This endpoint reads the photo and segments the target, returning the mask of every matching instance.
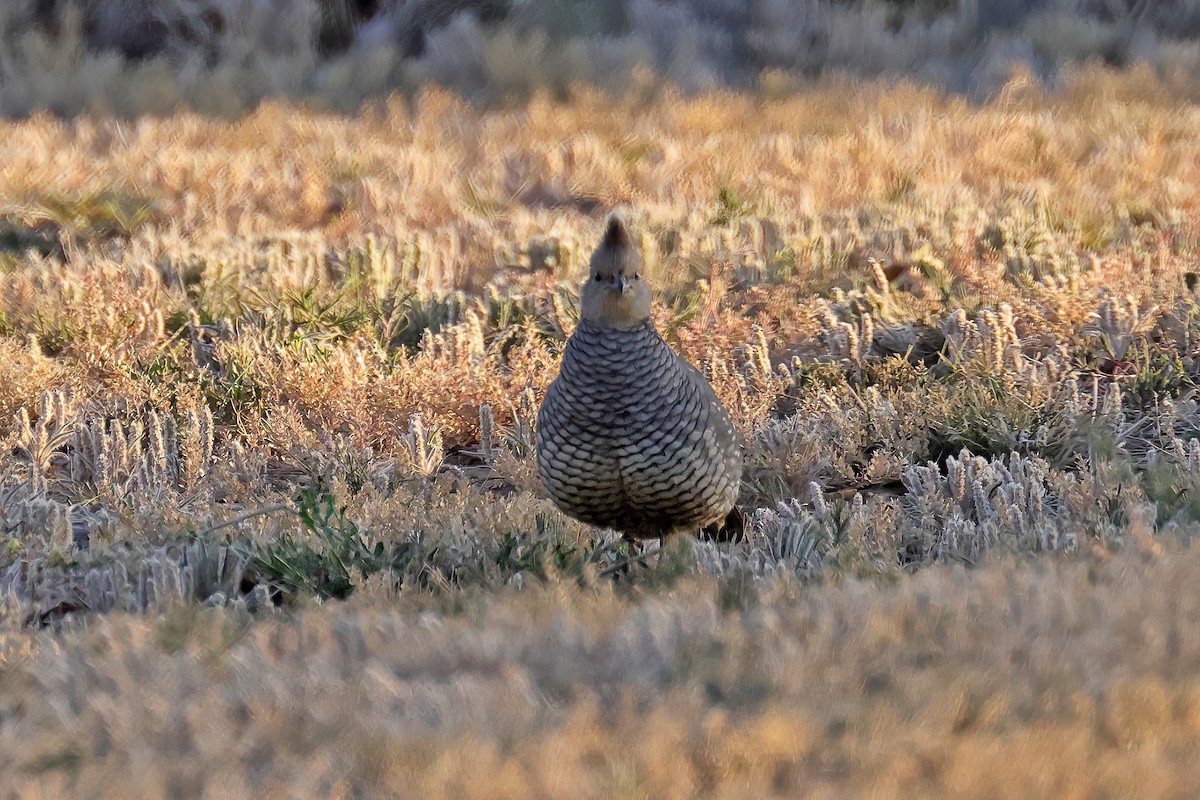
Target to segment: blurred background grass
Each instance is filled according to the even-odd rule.
[[[651,92],[665,83],[692,92],[727,87],[780,94],[821,75],[899,76],[982,99],[994,92],[1016,71],[1053,86],[1084,64],[1148,65],[1168,87],[1191,99],[1200,94],[1200,1],[1182,0],[761,0],[752,3],[723,0],[141,0],[7,0],[0,13],[0,114],[19,117],[42,109],[66,116],[86,111],[120,115],[167,114],[182,106],[218,115],[240,114],[268,97],[302,99],[325,109],[348,111],[393,92],[411,94],[432,81],[489,106],[522,102],[540,90],[567,96],[577,84]]]

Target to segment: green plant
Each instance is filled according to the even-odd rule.
[[[250,572],[255,580],[264,581],[290,595],[300,593],[325,598],[345,598],[354,591],[356,576],[368,577],[383,570],[400,574],[411,557],[411,547],[403,543],[388,545],[381,541],[370,544],[369,536],[345,516],[345,507],[338,507],[330,494],[310,490],[300,494],[295,511],[302,531],[296,533],[286,532],[269,544],[243,544],[244,550],[251,560]]]
[[[725,226],[736,220],[755,212],[755,207],[730,187],[722,184],[718,188],[717,201],[717,208],[711,220],[711,224],[717,226]]]

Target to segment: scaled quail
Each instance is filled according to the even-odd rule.
[[[729,416],[704,376],[663,342],[650,318],[651,290],[642,276],[643,261],[621,217],[612,216],[590,263],[589,277],[581,292],[581,321],[567,343],[559,374],[549,388],[538,412],[537,455],[539,475],[556,505],[568,515],[598,526],[615,529],[634,539],[660,538],[672,532],[718,526],[731,513],[737,497],[743,467],[737,437]]]

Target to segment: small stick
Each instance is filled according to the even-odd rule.
[[[630,556],[612,565],[599,573],[599,577],[607,577],[626,567],[635,563],[643,562],[651,555],[657,553],[661,553],[661,548],[653,550],[645,550]]]
[[[198,537],[206,536],[224,528],[233,526],[242,522],[258,516],[262,516],[279,511],[288,511],[294,514],[297,513],[287,505],[281,503],[247,512],[197,533]]]

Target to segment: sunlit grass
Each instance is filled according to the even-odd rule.
[[[1094,74],[1051,95],[1020,81],[983,106],[912,86],[829,82],[778,102],[724,93],[638,104],[594,93],[485,113],[440,90],[354,118],[272,104],[235,123],[184,115],[127,122],[94,118],[3,123],[0,157],[0,773],[32,797],[128,790],[145,795],[724,796],[895,794],[1169,796],[1189,784],[1196,687],[1188,592],[1200,494],[1196,269],[1200,211],[1200,118],[1143,72]],[[543,496],[533,465],[534,412],[577,319],[577,285],[608,209],[629,208],[658,298],[653,317],[672,346],[703,369],[730,410],[745,443],[744,536],[731,543],[677,541],[639,560],[616,538],[563,517]]]

